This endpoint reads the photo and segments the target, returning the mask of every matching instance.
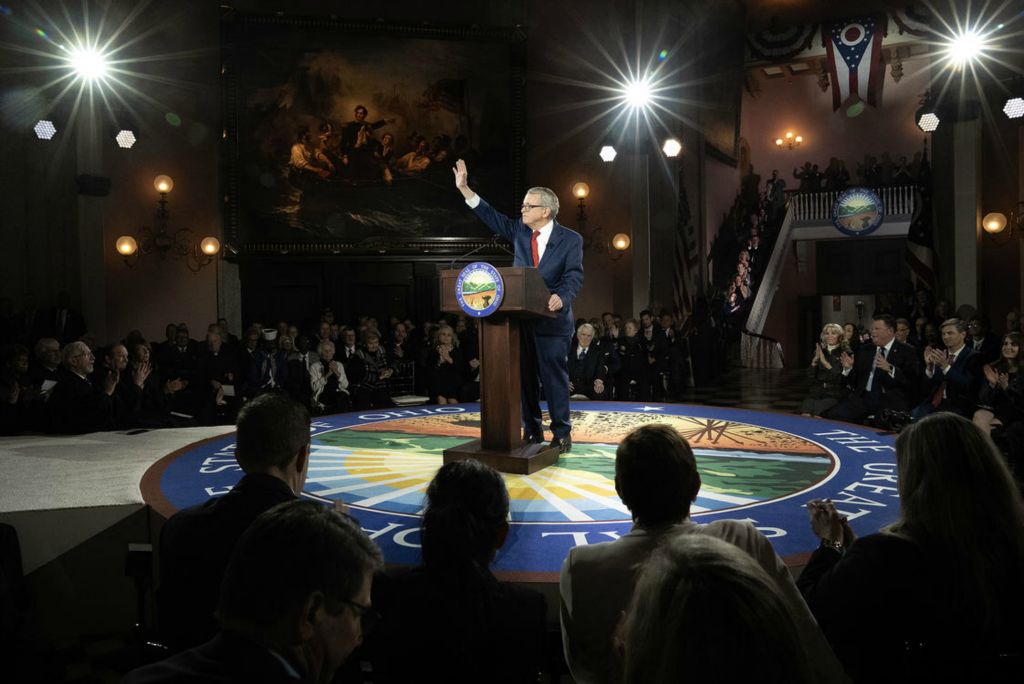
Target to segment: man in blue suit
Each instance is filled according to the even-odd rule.
[[[522,379],[522,412],[525,442],[543,443],[543,426],[539,400],[541,383],[547,399],[553,437],[551,445],[564,453],[571,448],[567,355],[574,328],[572,304],[583,282],[582,251],[582,236],[556,222],[559,205],[557,195],[549,188],[535,187],[527,191],[517,220],[499,213],[469,188],[466,163],[460,159],[453,170],[456,186],[478,217],[493,231],[511,242],[515,248],[514,267],[536,267],[551,292],[547,310],[558,313],[555,317],[527,321],[523,323],[520,366]]]

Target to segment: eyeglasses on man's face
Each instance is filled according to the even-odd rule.
[[[525,203],[521,205],[521,211],[525,212],[537,208],[542,208],[546,205],[532,204],[525,204]]]

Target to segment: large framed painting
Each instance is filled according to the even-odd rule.
[[[407,25],[246,14],[229,11],[223,16],[225,235],[231,248],[241,254],[451,254],[487,245],[492,236],[466,207],[453,183],[452,166],[459,157],[467,160],[474,190],[500,208],[513,209],[523,189],[523,82],[525,37],[519,29]]]

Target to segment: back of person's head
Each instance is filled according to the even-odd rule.
[[[772,580],[748,553],[722,540],[698,534],[684,534],[673,537],[649,557],[638,580],[623,625],[625,683],[630,684],[725,681],[746,682],[811,682],[793,617]]]
[[[938,553],[951,572],[957,585],[950,595],[988,626],[997,610],[997,592],[1011,582],[1018,582],[1024,571],[1024,503],[1013,477],[990,438],[969,420],[953,413],[939,412],[907,426],[896,440],[897,473],[901,507],[900,518],[888,531],[910,538],[929,552]]]
[[[353,520],[320,503],[296,500],[278,505],[259,516],[239,539],[223,578],[216,614],[222,627],[245,634],[267,645],[290,646],[303,638],[298,632],[298,626],[310,610],[321,609],[331,616],[336,616],[344,610],[355,610],[350,601],[362,603],[359,598],[374,572],[382,567],[382,554]],[[358,644],[349,645],[348,651]],[[359,618],[361,611],[352,617]]]
[[[502,544],[507,533],[509,502],[508,494],[502,475],[489,466],[474,460],[465,460],[442,465],[426,490],[427,502],[423,517],[422,550],[424,563],[428,570],[442,570],[448,568],[486,570],[495,552]]]
[[[671,426],[660,424],[649,424],[634,430],[621,442],[616,452],[615,471],[616,490],[623,502],[631,511],[636,522],[646,528],[678,523],[689,515],[690,506],[700,488],[700,480],[693,451],[684,438]]]
[[[258,396],[243,406],[238,415],[236,441],[236,460],[246,473],[261,472],[271,468],[284,469],[310,441],[310,412],[302,405],[285,395],[268,393]]]

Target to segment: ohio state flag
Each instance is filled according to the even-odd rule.
[[[881,60],[882,39],[887,26],[886,17],[867,16],[822,24],[822,37],[826,50],[833,95],[833,110],[839,109],[851,96],[856,95],[863,101],[873,106],[879,105],[884,78],[884,67]]]

